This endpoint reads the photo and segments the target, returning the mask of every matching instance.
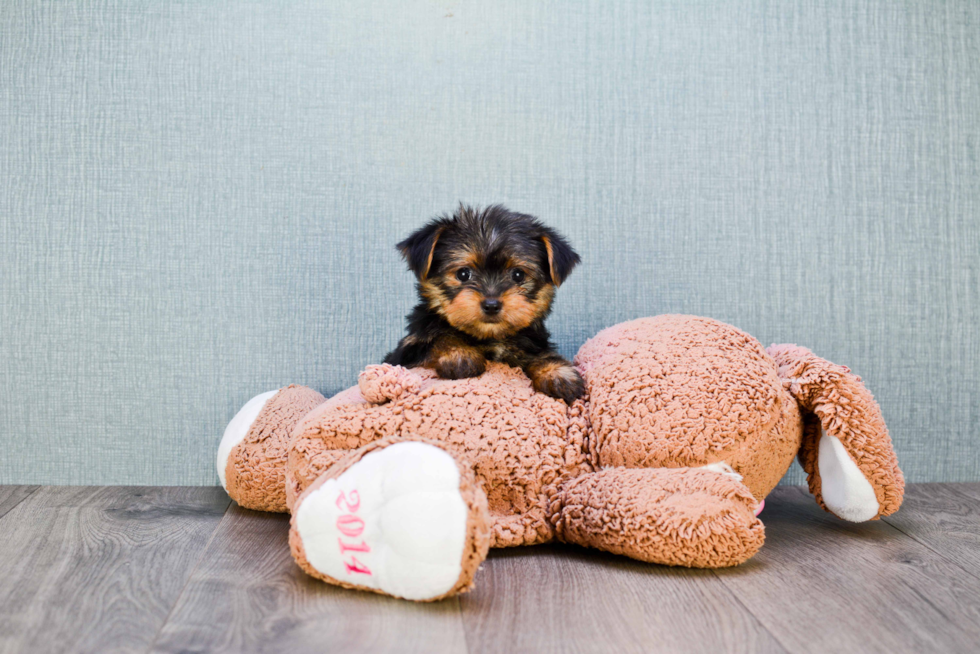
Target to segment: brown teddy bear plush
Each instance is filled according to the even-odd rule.
[[[356,386],[327,401],[307,388],[293,386],[252,399],[232,421],[219,449],[218,470],[231,497],[247,508],[291,512],[290,546],[297,563],[308,573],[327,582],[417,600],[432,600],[468,590],[488,548],[563,541],[667,565],[722,568],[750,559],[763,543],[762,502],[798,455],[818,504],[845,520],[864,521],[893,513],[902,501],[904,482],[879,408],[858,377],[798,346],[782,345],[764,349],[755,339],[729,325],[705,318],[671,315],[628,322],[606,329],[582,346],[574,361],[587,383],[588,395],[571,406],[535,391],[521,371],[493,363],[480,378],[441,380],[429,370],[369,365]]]

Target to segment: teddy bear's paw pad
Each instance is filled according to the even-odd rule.
[[[701,466],[702,469],[710,470],[716,472],[727,475],[739,482],[743,481],[743,476],[734,470],[734,468],[724,461],[719,461],[714,463]]]
[[[344,583],[378,590],[387,594],[415,600],[435,598],[452,590],[461,577],[467,532],[468,507],[460,491],[460,476],[456,461],[442,449],[425,443],[403,442],[369,453],[338,477],[328,480],[303,499],[297,511],[295,525],[309,564],[320,573]]]
[[[743,481],[743,476],[736,471],[729,464],[724,461],[721,461],[701,466],[701,468],[729,476],[736,481],[741,482]],[[759,502],[754,510],[754,516],[758,516],[764,508],[765,501],[763,500]]]
[[[219,445],[217,456],[217,470],[222,487],[227,491],[226,473],[229,456],[236,445],[243,441],[266,404],[281,390],[277,389],[253,397],[240,409],[228,424]]]

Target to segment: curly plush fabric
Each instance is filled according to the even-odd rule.
[[[654,563],[692,567],[722,567],[736,565],[751,557],[764,543],[764,528],[754,515],[757,502],[744,486],[731,477],[706,470],[609,468],[593,474],[586,474],[567,483],[562,491],[561,509],[556,522],[558,536],[562,540]]]
[[[767,435],[778,419],[780,383],[771,360],[756,339],[722,322],[672,315],[630,321],[602,331],[583,345],[574,361],[589,383],[591,406],[590,417],[600,466],[681,467],[693,462],[718,460],[756,434]]]
[[[291,385],[282,389],[267,402],[249,429],[244,439],[232,449],[228,459],[225,476],[229,495],[242,506],[250,509],[286,513],[285,472],[289,440],[293,426],[312,409],[326,400],[320,393],[302,386]]]
[[[582,346],[574,361],[586,379],[590,391],[589,420],[592,430],[590,446],[596,466],[655,467],[699,466],[724,461],[742,475],[755,497],[764,498],[781,478],[800,445],[800,421],[795,401],[783,390],[774,363],[756,339],[730,325],[710,319],[679,315],[666,315],[629,321],[602,331]]]
[[[358,386],[361,394],[366,401],[377,404],[396,399],[407,393],[416,393],[421,389],[423,382],[423,376],[407,369],[386,364],[368,366],[358,377]]]

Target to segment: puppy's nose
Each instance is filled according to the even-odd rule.
[[[488,298],[481,301],[481,306],[484,312],[488,315],[494,315],[500,312],[503,303],[498,299],[494,298]]]

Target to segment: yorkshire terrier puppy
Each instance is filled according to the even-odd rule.
[[[584,394],[585,384],[577,370],[554,350],[544,321],[550,312],[555,291],[581,259],[564,238],[532,216],[514,212],[498,205],[479,210],[461,205],[454,215],[436,218],[397,245],[416,277],[420,302],[408,316],[408,333],[383,360],[392,365],[423,366],[434,370],[440,378],[455,379],[477,376],[484,372],[487,361],[497,361],[523,369],[536,390],[569,403]]]

